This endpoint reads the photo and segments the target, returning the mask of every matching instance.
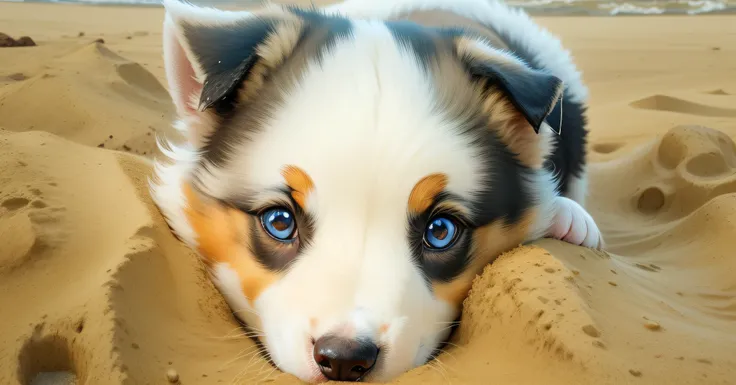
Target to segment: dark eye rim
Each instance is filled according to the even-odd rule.
[[[429,252],[442,252],[452,248],[456,245],[462,234],[465,227],[464,222],[452,214],[444,213],[436,213],[429,218],[424,227],[422,234],[422,243],[425,250]],[[448,244],[448,245],[442,248],[437,248],[431,245],[426,238],[427,226],[431,223],[440,218],[448,219],[455,227],[455,232],[452,239]]]
[[[257,214],[262,230],[272,239],[278,242],[283,243],[290,243],[295,241],[298,237],[298,224],[295,212],[289,207],[285,205],[273,205],[260,210]],[[279,238],[275,236],[270,232],[266,226],[265,219],[265,214],[275,210],[281,210],[289,212],[292,216],[294,223],[294,227],[292,231],[287,238]]]

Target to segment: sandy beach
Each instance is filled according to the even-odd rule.
[[[590,89],[590,209],[609,244],[605,253],[544,239],[505,254],[478,276],[464,305],[463,321],[449,347],[437,360],[402,375],[395,384],[669,384],[736,384],[736,75],[736,16],[596,17],[536,17],[538,21],[559,36],[575,58]],[[30,36],[38,46],[0,48],[0,304],[0,384],[216,384],[299,384],[297,378],[274,369],[259,355],[253,342],[245,336],[193,253],[173,236],[147,193],[157,134],[176,139],[171,123],[175,113],[167,92],[161,53],[162,8],[0,3],[0,31],[13,37]]]

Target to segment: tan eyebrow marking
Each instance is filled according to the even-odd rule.
[[[281,174],[288,186],[292,189],[291,196],[302,209],[306,209],[306,202],[309,195],[314,189],[314,183],[309,175],[299,167],[291,165],[287,165],[282,169]]]
[[[410,194],[408,202],[409,211],[414,214],[418,214],[423,212],[429,208],[436,196],[444,190],[447,186],[448,179],[446,175],[442,173],[434,173],[424,177],[415,185]]]

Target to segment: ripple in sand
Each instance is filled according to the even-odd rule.
[[[715,95],[731,95],[722,89],[717,89],[715,90],[714,90],[706,92],[706,94]]]
[[[620,149],[625,144],[621,143],[611,142],[613,143],[600,143],[593,145],[593,151],[594,151],[601,154],[607,154],[612,153]]]
[[[631,103],[630,106],[640,109],[662,111],[679,113],[702,116],[713,117],[736,117],[736,109],[715,107],[697,103],[677,98],[664,95],[654,95]]]

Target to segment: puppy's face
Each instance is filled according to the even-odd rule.
[[[158,169],[160,181],[152,193],[174,230],[205,259],[214,281],[238,317],[255,330],[276,366],[308,382],[319,382],[327,379],[385,381],[427,361],[446,338],[475,274],[500,253],[522,242],[534,229],[541,189],[538,174],[546,149],[542,134],[534,133],[560,94],[559,79],[526,68],[522,63],[458,32],[430,30],[411,24],[352,20],[293,10],[271,9],[255,14],[206,10],[169,2],[165,30],[165,59],[171,92],[190,142],[172,155],[178,162]]]

